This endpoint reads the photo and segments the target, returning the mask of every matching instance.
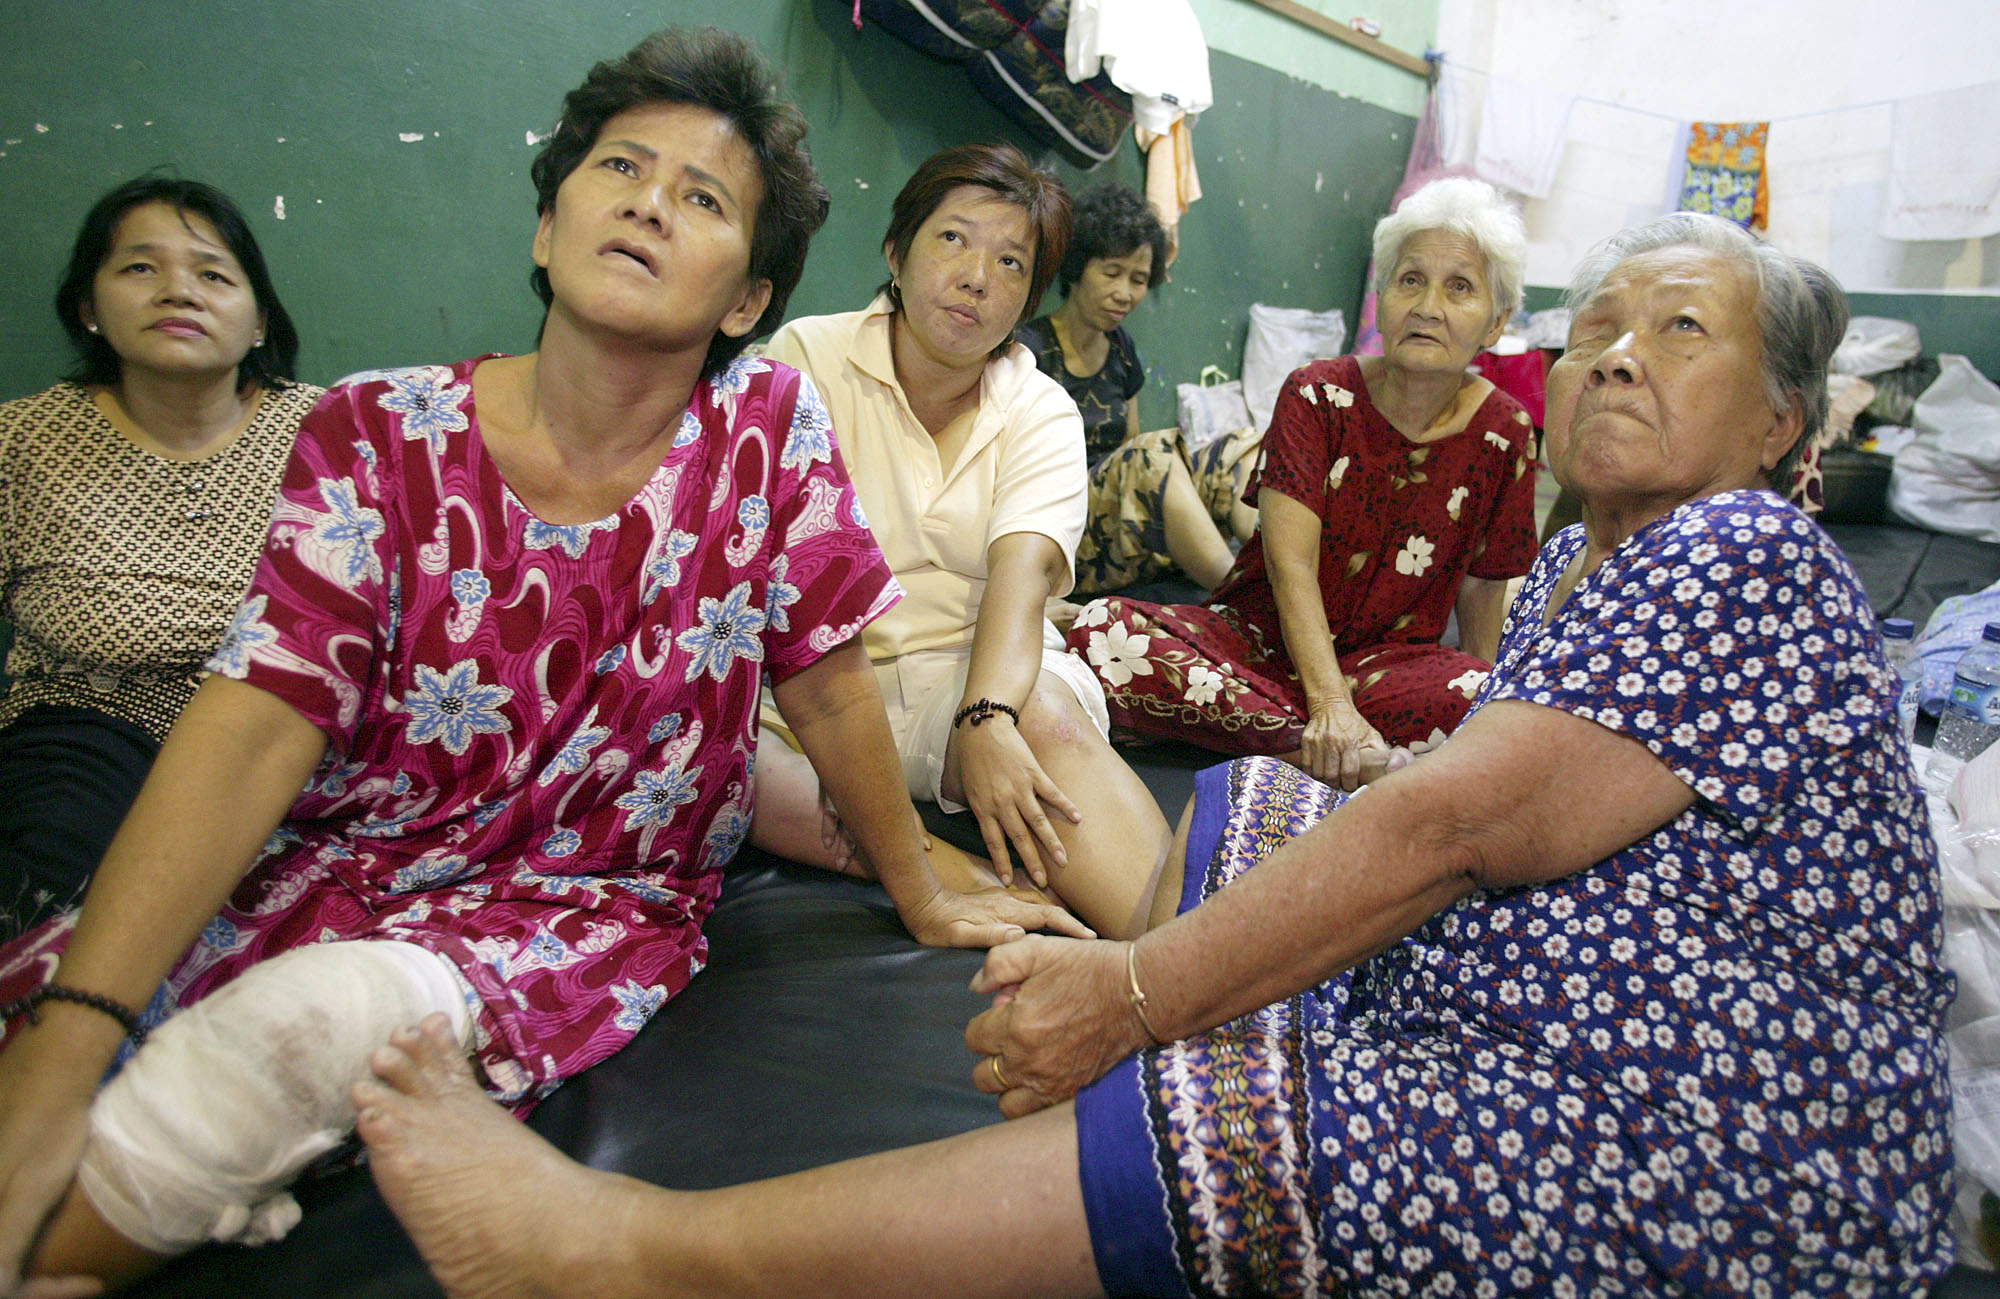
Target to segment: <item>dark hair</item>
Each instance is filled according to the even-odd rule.
[[[1069,242],[1072,206],[1068,193],[1054,173],[1036,168],[1018,148],[1005,142],[956,146],[940,151],[923,162],[895,198],[885,241],[899,265],[907,256],[917,232],[953,190],[967,185],[985,188],[1025,211],[1035,236],[1034,264],[1021,320],[1033,318],[1045,289],[1063,260]],[[1012,345],[1011,330],[991,354],[997,359]],[[884,287],[899,310],[900,297],[891,284]]]
[[[810,239],[825,221],[831,200],[803,143],[808,127],[796,106],[779,96],[776,75],[747,39],[717,27],[667,29],[647,37],[623,56],[599,62],[563,101],[562,117],[531,165],[539,216],[552,212],[558,188],[592,150],[605,123],[622,112],[657,104],[687,104],[707,109],[727,119],[758,162],[763,194],[757,205],[748,274],[772,284],[769,303],[751,330],[739,339],[718,330],[709,346],[702,373],[710,377],[734,359],[753,338],[774,330],[803,272]],[[530,282],[546,308],[553,304],[553,292],[545,269],[536,267]]]
[[[53,303],[60,323],[78,356],[78,363],[65,377],[73,383],[112,385],[119,381],[123,367],[119,356],[102,336],[86,329],[79,309],[92,299],[94,278],[108,257],[118,224],[131,209],[151,203],[170,205],[185,223],[191,213],[206,219],[247,275],[257,305],[264,317],[263,341],[248,352],[236,370],[239,388],[253,382],[265,388],[285,388],[295,377],[299,342],[297,332],[273,285],[259,247],[237,205],[218,189],[200,182],[149,174],[124,183],[100,198],[85,215]]]
[[[1153,249],[1152,276],[1156,280],[1165,274],[1169,244],[1165,229],[1147,201],[1129,186],[1107,181],[1082,194],[1076,201],[1071,237],[1059,278],[1065,296],[1071,291],[1090,261],[1101,258],[1117,258],[1132,255],[1143,245]]]

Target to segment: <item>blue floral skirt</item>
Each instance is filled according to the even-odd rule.
[[[1948,1242],[1901,1205],[1892,1214],[1811,1189],[1811,1178],[1741,1154],[1717,1131],[1687,1126],[1600,1078],[1587,1077],[1542,1043],[1515,1040],[1458,1010],[1420,944],[1405,943],[1331,982],[1183,1042],[1135,1054],[1077,1096],[1076,1106],[1082,1190],[1100,1280],[1110,1295],[1213,1296],[1431,1295],[1922,1294],[1949,1263]],[[1193,907],[1338,806],[1345,797],[1272,758],[1247,758],[1199,773],[1181,910]],[[1805,1237],[1788,1226],[1795,1218],[1814,1224]]]

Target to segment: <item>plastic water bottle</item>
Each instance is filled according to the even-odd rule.
[[[1891,618],[1880,623],[1887,663],[1900,679],[1897,698],[1897,714],[1904,740],[1908,745],[1913,739],[1920,703],[1923,672],[1922,662],[1915,649],[1915,624],[1909,619]]]
[[[1933,755],[1925,771],[1925,780],[1937,788],[1949,788],[1965,765],[2000,738],[2000,621],[1986,624],[1982,638],[1961,657],[1955,669],[1953,683],[1936,736]]]

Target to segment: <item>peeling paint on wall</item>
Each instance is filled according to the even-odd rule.
[[[413,143],[422,141],[425,138],[424,133],[420,132],[401,132],[398,136],[399,141],[406,143]]]
[[[281,221],[286,219],[286,208],[284,196],[280,194],[275,197],[274,208],[274,218]]]

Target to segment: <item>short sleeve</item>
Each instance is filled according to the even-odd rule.
[[[1112,336],[1121,348],[1121,380],[1120,395],[1122,400],[1128,402],[1137,396],[1145,384],[1144,366],[1135,344],[1124,328],[1120,325]]]
[[[1504,651],[1487,699],[1515,698],[1569,712],[1640,740],[1703,800],[1750,835],[1821,769],[1842,762],[1864,730],[1893,723],[1883,667],[1873,645],[1869,607],[1854,571],[1814,524],[1767,492],[1730,492],[1686,505],[1635,534],[1582,583],[1548,626],[1528,635],[1516,663]]]
[[[987,522],[986,546],[1011,533],[1032,532],[1047,536],[1060,547],[1068,574],[1056,594],[1066,594],[1073,579],[1074,556],[1087,522],[1088,471],[1082,423],[1075,405],[1053,381],[1040,381],[1005,414],[1009,425],[1001,434],[993,506]]]
[[[768,586],[764,659],[774,681],[781,681],[854,636],[903,596],[876,542],[839,454],[827,408],[810,378],[786,365],[773,365],[773,387],[791,386],[790,412],[772,494],[773,532],[782,539],[772,564]]]
[[[358,384],[329,391],[303,420],[285,469],[262,556],[247,594],[207,666],[210,671],[257,686],[281,698],[343,748],[351,740],[363,697],[379,654],[393,635],[395,568],[391,510],[384,507],[395,448],[372,434],[364,396],[381,385]]]
[[[1507,463],[1480,539],[1467,570],[1469,576],[1486,580],[1508,580],[1526,573],[1532,565],[1539,548],[1535,525],[1535,491],[1536,459],[1533,428],[1525,410],[1513,398],[1496,391],[1480,413],[1486,427],[1481,437],[1497,435],[1507,443]]]
[[[1263,464],[1245,494],[1246,503],[1255,504],[1259,489],[1270,488],[1308,507],[1316,516],[1326,516],[1326,479],[1331,467],[1332,428],[1330,424],[1345,407],[1336,407],[1330,399],[1321,400],[1313,366],[1295,370],[1280,387],[1271,421],[1263,443]]]

